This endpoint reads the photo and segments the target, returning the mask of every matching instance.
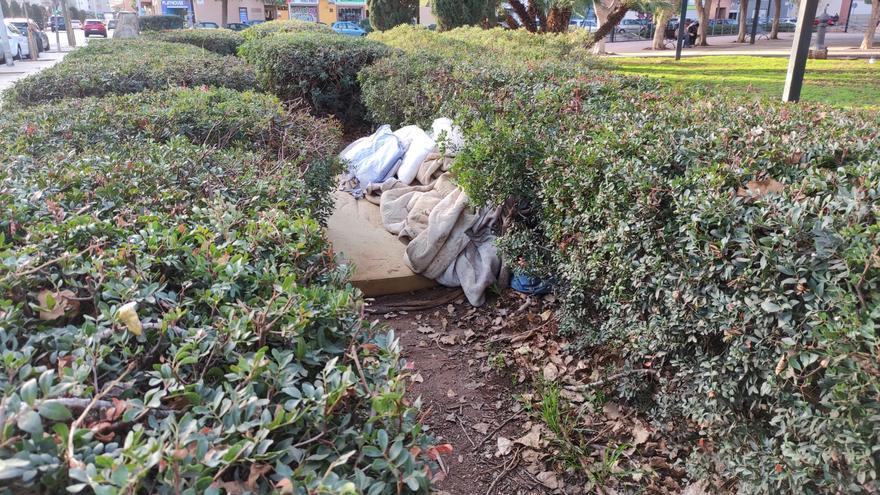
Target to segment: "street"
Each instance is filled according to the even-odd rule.
[[[39,60],[34,61],[27,59],[15,61],[12,67],[0,63],[0,91],[7,89],[16,81],[53,65],[59,61],[73,49],[68,44],[66,32],[61,31],[56,39],[56,32],[46,31],[49,40],[50,50],[39,54]],[[93,39],[104,39],[96,37],[86,38],[82,29],[74,29],[76,46],[83,46]],[[108,31],[108,38],[112,36],[113,31]],[[58,41],[60,41],[61,50],[58,49]]]

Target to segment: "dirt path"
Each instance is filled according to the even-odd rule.
[[[382,318],[397,332],[404,350],[403,354],[413,372],[409,390],[411,401],[421,397],[424,420],[440,444],[449,443],[454,451],[442,459],[446,471],[434,478],[439,492],[452,495],[515,494],[536,494],[553,492],[520,465],[520,456],[511,454],[521,453],[525,446],[515,445],[503,455],[499,455],[498,438],[512,439],[529,432],[532,424],[517,395],[528,388],[518,383],[517,374],[505,359],[503,345],[491,341],[511,330],[502,323],[509,309],[494,303],[477,311],[459,297],[452,302],[433,309],[385,314]],[[443,292],[439,290],[424,292],[426,298]]]
[[[434,480],[440,495],[506,495],[611,493],[682,493],[684,472],[679,466],[687,453],[671,447],[650,428],[648,419],[633,410],[612,402],[597,402],[576,392],[578,386],[596,379],[604,358],[585,362],[565,352],[566,341],[557,335],[552,315],[553,299],[534,299],[510,291],[475,309],[449,289],[433,289],[409,295],[385,297],[371,302],[369,309],[380,312],[372,317],[396,329],[411,376],[408,393],[410,400],[422,399],[423,422],[436,438],[436,445],[449,444],[453,451],[445,456]],[[443,303],[430,309],[402,311],[398,308],[429,300]]]

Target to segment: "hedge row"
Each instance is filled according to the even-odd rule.
[[[216,86],[242,90],[253,89],[256,83],[252,67],[235,57],[225,57],[185,44],[146,40],[113,40],[100,42],[93,42],[72,52],[56,65],[20,80],[4,94],[5,101],[9,106],[28,105],[61,99],[131,93],[154,89],[163,89],[176,86]]]
[[[188,29],[162,32],[154,34],[154,39],[169,42],[189,44],[222,55],[236,55],[238,49],[244,42],[244,37],[241,33],[226,29]]]
[[[397,339],[361,321],[361,295],[348,284],[348,268],[337,265],[321,226],[339,163],[333,158],[341,136],[336,124],[284,108],[275,97],[226,89],[181,89],[69,100],[4,113],[0,123],[0,287],[0,391],[0,474],[13,492],[67,493],[429,493],[428,458],[436,455],[418,423],[416,410],[405,399]],[[99,57],[130,45],[96,44],[91,54]],[[163,49],[202,50],[175,44],[155,43]]]
[[[545,64],[555,75],[537,76],[527,64],[471,64],[448,59],[438,65],[413,56],[385,59],[360,75],[366,103],[372,115],[401,122],[424,122],[437,115],[453,115],[463,125],[467,144],[453,166],[459,181],[477,204],[519,204],[519,211],[499,242],[506,259],[518,270],[556,280],[563,306],[559,316],[561,330],[574,337],[585,350],[617,354],[623,374],[615,382],[617,395],[645,406],[661,431],[697,446],[686,464],[694,480],[715,473],[735,482],[740,493],[872,493],[878,483],[880,431],[880,368],[876,367],[877,323],[880,313],[880,155],[879,118],[863,113],[664,88],[650,82],[566,66],[563,60]]]
[[[268,22],[260,23],[247,29],[242,33],[246,41],[250,41],[275,35],[275,34],[292,33],[304,33],[308,32],[329,34],[334,32],[329,26],[322,24],[297,20],[276,20]]]
[[[347,123],[356,122],[362,119],[364,111],[361,103],[357,74],[359,70],[390,54],[391,50],[381,43],[329,33],[302,32],[304,33],[277,34],[263,38],[252,39],[242,46],[240,54],[256,68],[257,77],[263,88],[276,94],[284,101],[304,101],[319,115],[334,114]]]
[[[159,31],[183,29],[186,20],[182,17],[177,15],[146,15],[138,17],[139,27],[140,31]]]

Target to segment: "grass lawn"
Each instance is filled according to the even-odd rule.
[[[691,85],[719,85],[745,90],[776,98],[781,98],[789,58],[744,56],[708,56],[704,57],[686,57],[677,62],[671,58],[618,58],[613,60],[621,72],[665,79],[670,82]],[[847,107],[880,107],[880,63],[869,64],[867,60],[809,60],[802,93],[802,101],[820,102]]]

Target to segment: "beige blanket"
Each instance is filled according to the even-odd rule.
[[[474,209],[463,191],[453,183],[448,172],[453,158],[432,152],[423,163],[413,184],[408,186],[394,179],[365,188],[366,199],[379,205],[383,223],[386,229],[408,243],[406,251],[406,263],[412,270],[447,286],[461,286],[470,303],[476,306],[483,305],[485,289],[497,281],[500,262],[494,243],[492,228],[497,217],[497,209]]]

